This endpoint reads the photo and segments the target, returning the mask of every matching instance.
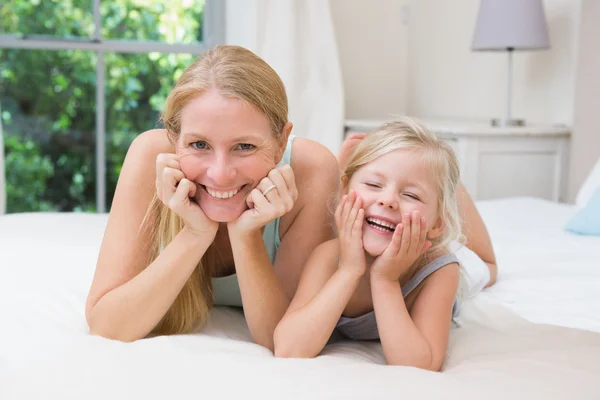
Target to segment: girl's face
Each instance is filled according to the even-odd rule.
[[[439,218],[437,208],[438,198],[435,179],[430,170],[430,166],[421,151],[409,149],[400,149],[382,156],[358,169],[353,175],[348,186],[349,191],[354,190],[363,200],[364,215],[365,219],[363,225],[363,243],[365,251],[373,257],[380,256],[388,246],[393,235],[393,230],[385,225],[390,225],[394,227],[402,221],[403,215],[411,215],[414,211],[418,211],[420,216],[425,217],[428,238],[434,238],[441,234],[444,225]]]
[[[181,132],[177,144],[177,153],[180,157],[180,165],[185,177],[197,185],[196,200],[207,217],[218,222],[228,222],[237,219],[247,208],[245,198],[280,160],[282,152],[278,143],[270,128],[269,120],[263,113],[239,99],[221,95],[218,90],[212,89],[191,100],[181,111]],[[284,130],[283,144],[292,127],[289,123]]]

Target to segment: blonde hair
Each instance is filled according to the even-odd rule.
[[[166,129],[171,142],[176,143],[179,137],[181,128],[181,112],[189,102],[207,90],[216,89],[224,96],[237,98],[259,109],[269,120],[272,132],[277,140],[282,143],[283,129],[288,121],[288,101],[284,85],[277,73],[262,59],[247,49],[237,46],[218,46],[206,52],[185,70],[168,96],[161,119]],[[165,315],[153,330],[153,334],[160,335],[186,333],[206,322],[213,304],[211,273],[215,266],[216,258],[216,249],[211,245]],[[169,209],[155,194],[148,209],[146,221],[152,221],[151,232],[151,240],[148,258],[148,266],[183,228],[185,224],[180,217]]]
[[[352,177],[357,170],[380,157],[397,150],[408,149],[421,151],[429,162],[431,172],[435,178],[437,193],[437,213],[444,223],[444,228],[440,236],[431,240],[432,246],[426,253],[423,259],[434,258],[447,252],[450,244],[453,240],[464,242],[461,230],[461,223],[458,208],[456,192],[460,177],[458,161],[456,156],[450,145],[436,136],[414,120],[407,118],[402,118],[396,121],[389,122],[382,125],[360,142],[350,157],[347,165],[342,174],[342,187],[347,188]]]

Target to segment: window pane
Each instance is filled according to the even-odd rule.
[[[52,51],[14,50],[0,50],[0,98],[5,139],[7,191],[7,212],[42,211],[95,211],[95,111],[96,57],[94,53],[78,51]]]
[[[114,39],[140,40],[157,41],[171,43],[193,43],[202,41],[203,15],[205,0],[185,0],[169,2],[162,0],[120,0],[116,1],[105,1],[101,2],[102,28],[103,38]]]
[[[106,85],[106,123],[107,191],[107,196],[106,200],[107,208],[111,205],[117,181],[127,150],[135,137],[146,130],[160,127],[159,119],[165,99],[178,78],[188,65],[193,61],[194,57],[186,54],[122,54],[106,53],[105,58],[106,71],[105,75]]]
[[[2,0],[0,4],[0,33],[15,34],[46,35],[58,37],[92,37],[94,32],[94,24],[92,0]]]

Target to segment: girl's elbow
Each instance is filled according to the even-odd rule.
[[[388,365],[393,366],[401,366],[412,367],[434,372],[440,372],[442,364],[442,362],[433,358],[431,354],[423,354],[412,359],[398,358],[391,357],[386,360]]]
[[[301,358],[308,359],[316,356],[307,352],[304,352],[296,347],[288,345],[275,345],[274,354],[275,358]]]
[[[280,324],[276,328],[274,332],[273,339],[273,353],[276,358],[294,358],[293,353],[293,347],[290,340],[285,340],[287,339]]]
[[[304,351],[297,343],[295,344],[293,340],[285,335],[285,332],[282,332],[282,329],[276,329],[274,335],[274,356],[277,358],[313,358],[316,356],[307,351]]]

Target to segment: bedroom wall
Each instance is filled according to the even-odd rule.
[[[470,48],[480,0],[463,0],[450,2],[441,0],[412,0],[408,50],[409,78],[407,82],[409,113],[420,116],[489,118],[503,115],[505,107],[506,52],[472,52]],[[580,0],[545,0],[544,4],[549,30],[551,49],[533,52],[515,52],[513,68],[513,115],[534,122],[572,124],[573,112],[578,20]]]
[[[330,0],[332,15],[338,46],[344,84],[346,118],[377,118],[393,113],[403,112],[407,106],[407,94],[406,85],[408,69],[408,61],[406,57],[408,50],[408,26],[402,22],[404,7],[409,4],[409,0],[377,0],[373,1],[355,0]]]
[[[471,118],[489,118],[502,115],[504,111],[506,53],[479,53],[469,50],[480,0],[380,0],[369,2],[358,0],[331,0],[332,13],[337,37],[345,85],[347,118],[384,118],[393,113],[409,113],[417,116]],[[577,25],[580,0],[544,0],[550,32],[551,49],[537,52],[523,52],[515,54],[513,74],[513,114],[533,122],[545,122],[572,123],[576,64]],[[409,24],[402,23],[402,10],[409,12]]]
[[[575,91],[575,105],[571,154],[576,154],[576,157],[571,157],[569,187],[569,200],[573,201],[581,184],[595,163],[600,157],[600,116],[597,111],[600,104],[600,24],[600,2],[596,0],[581,0],[581,20],[579,38],[579,55],[577,69],[577,75]]]

